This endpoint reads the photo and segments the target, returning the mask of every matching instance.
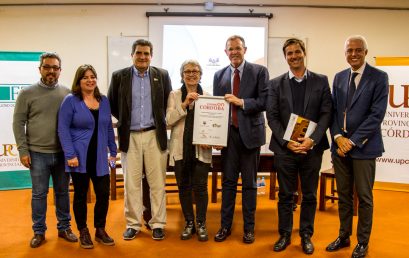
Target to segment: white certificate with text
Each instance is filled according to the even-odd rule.
[[[224,100],[224,97],[220,96],[199,96],[195,103],[194,123],[193,136],[193,144],[200,144],[218,146],[227,146],[227,141],[229,114],[229,108],[230,106],[228,102]]]

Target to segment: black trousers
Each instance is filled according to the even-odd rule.
[[[175,161],[175,165],[174,167],[176,180],[178,185],[179,193],[179,197],[183,213],[186,221],[194,221],[193,203],[193,199],[192,194],[193,192],[196,205],[196,222],[205,222],[208,204],[208,173],[210,169],[210,164],[201,162],[197,160],[193,161],[192,167],[192,171],[184,171],[184,167],[182,159],[179,161]]]
[[[314,222],[317,203],[317,190],[319,178],[319,172],[321,167],[322,157],[323,153],[309,150],[306,155],[293,153],[289,151],[285,154],[276,155],[274,158],[274,164],[277,171],[279,186],[278,216],[279,218],[279,231],[280,235],[291,235],[293,226],[293,210],[294,194],[297,190],[297,178],[299,177],[301,185],[302,197],[299,232],[300,236],[302,236],[306,234],[312,236],[314,232]]]
[[[222,163],[222,171],[223,175],[222,184],[222,195],[221,218],[221,226],[227,228],[231,228],[234,214],[238,179],[241,172],[242,186],[242,210],[244,223],[243,227],[245,231],[254,231],[255,223],[255,216],[257,196],[257,181],[256,183],[257,172],[260,156],[260,148],[247,149],[241,139],[238,129],[231,127],[229,134],[227,147],[222,149],[221,153]]]
[[[344,158],[334,155],[332,157],[336,179],[337,189],[339,200],[338,204],[339,210],[340,227],[339,234],[341,236],[348,237],[352,234],[353,216],[353,194],[354,184],[357,194],[359,203],[358,212],[358,222],[357,233],[358,243],[365,244],[369,242],[372,227],[373,213],[373,195],[372,190],[374,185],[376,164],[375,159],[361,160],[348,157]]]
[[[96,202],[94,208],[94,228],[105,228],[106,222],[106,218],[108,210],[109,205],[110,185],[110,178],[109,174],[104,176],[91,176],[87,173],[71,173],[70,172],[74,188],[74,193],[73,208],[75,219],[77,224],[77,228],[80,232],[80,230],[87,227],[87,194],[89,186],[89,181],[91,180],[93,184],[94,190],[96,197]]]

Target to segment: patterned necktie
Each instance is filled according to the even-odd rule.
[[[233,96],[234,94],[237,98],[239,94],[240,84],[240,79],[239,70],[237,69],[236,68],[234,72],[233,83]],[[238,127],[237,108],[237,106],[236,105],[232,105],[232,124],[236,127]]]
[[[353,97],[355,93],[356,89],[355,79],[356,77],[359,73],[353,72],[351,75],[351,79],[349,85],[347,101],[346,109],[348,110],[350,107]]]

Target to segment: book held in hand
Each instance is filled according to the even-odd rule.
[[[298,115],[291,113],[291,115],[284,135],[283,139],[288,141],[299,142],[298,139],[299,138],[309,137],[314,131],[317,125],[318,124],[308,119]]]

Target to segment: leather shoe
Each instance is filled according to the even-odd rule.
[[[331,243],[326,247],[326,251],[331,252],[333,252],[345,247],[349,247],[350,245],[350,241],[349,237],[345,238],[339,236],[336,240]]]
[[[254,231],[245,231],[243,237],[243,242],[249,244],[253,243],[255,240]]]
[[[187,240],[191,238],[192,238],[192,234],[196,233],[196,229],[194,223],[194,221],[187,221],[183,231],[180,236],[181,240]]]
[[[354,249],[351,257],[354,258],[360,258],[365,257],[368,251],[368,244],[362,244],[358,243]]]
[[[154,228],[152,231],[152,238],[155,240],[163,240],[165,237],[165,233],[163,228]]]
[[[291,243],[291,236],[289,235],[281,235],[279,239],[279,241],[278,239],[274,245],[274,250],[275,252],[279,252],[285,250],[287,246]]]
[[[197,232],[198,240],[204,242],[204,241],[208,241],[208,233],[205,222],[198,222],[197,225]]]
[[[222,242],[226,240],[228,236],[232,235],[231,234],[231,230],[232,229],[223,227],[219,229],[214,238],[215,241],[218,242]]]
[[[313,254],[314,250],[314,246],[311,240],[311,239],[310,235],[305,235],[301,237],[301,243],[303,251],[306,254]]]
[[[130,240],[134,239],[139,232],[140,231],[132,228],[127,228],[123,234],[123,239],[126,240]]]
[[[58,237],[62,238],[69,242],[78,242],[78,240],[77,236],[73,233],[71,229],[65,229],[67,230],[59,231],[58,233]]]
[[[85,249],[90,249],[94,248],[93,242],[92,242],[90,234],[88,228],[84,228],[80,230],[80,236],[79,238],[80,246]]]
[[[31,248],[36,248],[40,246],[45,240],[45,235],[43,234],[35,234],[33,238],[31,239],[30,244]]]
[[[114,240],[109,236],[105,230],[105,228],[96,228],[95,236],[95,240],[100,243],[104,245],[106,245],[111,246],[115,244]]]

